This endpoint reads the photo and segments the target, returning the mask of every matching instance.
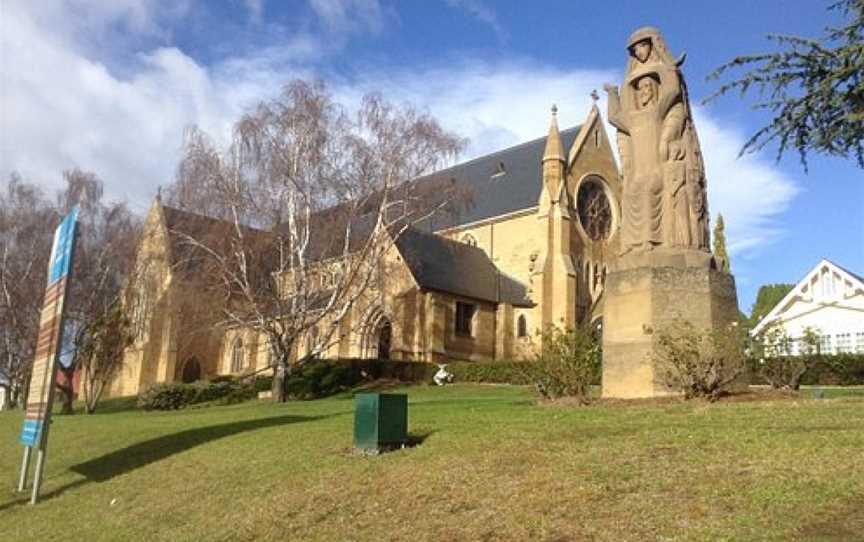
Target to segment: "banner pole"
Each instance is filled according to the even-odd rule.
[[[27,479],[29,473],[30,461],[32,449],[30,446],[25,446],[17,491],[22,492],[26,489]]]
[[[41,485],[46,452],[41,447],[38,452],[34,475],[32,492],[31,497],[30,504],[33,505],[37,504],[39,491]]]

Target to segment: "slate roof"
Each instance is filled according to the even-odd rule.
[[[830,260],[825,259],[830,263],[845,272],[859,281],[864,283],[864,277],[844,267],[837,264]]]
[[[410,228],[397,239],[397,246],[419,285],[426,289],[442,291],[490,302],[505,302],[520,306],[530,305],[525,285],[499,271],[481,249],[418,230],[438,231],[495,217],[537,206],[542,188],[542,173],[541,164],[546,142],[544,136],[539,138],[461,163],[415,180],[414,185],[426,185],[438,193],[440,187],[455,187],[456,199],[446,209],[416,228]],[[184,211],[162,205],[170,235],[173,264],[195,266],[196,253],[177,232],[183,232],[195,238],[217,235],[233,225],[229,222]],[[328,234],[313,240],[312,258],[319,259],[334,256],[341,252]],[[581,127],[575,126],[560,132],[564,149],[570,149]],[[369,224],[357,224],[350,245],[362,243],[369,234]],[[331,210],[316,214],[325,222],[340,222],[332,219],[340,214]],[[248,228],[250,235],[267,236],[267,232]]]
[[[441,291],[476,299],[495,303],[502,302],[520,306],[530,306],[526,286],[514,279],[500,272],[482,249],[413,228],[408,228],[396,239],[396,246],[417,283],[423,289]]]
[[[196,268],[201,263],[203,254],[199,253],[195,246],[189,243],[187,236],[211,246],[217,246],[221,242],[230,240],[233,236],[234,223],[170,207],[163,204],[162,208],[165,218],[170,246],[171,262],[172,266],[189,270]],[[244,226],[244,232],[259,241],[265,241],[270,234],[264,231]]]
[[[421,178],[417,182],[427,182],[433,180],[452,179],[467,201],[458,203],[449,212],[437,214],[430,227],[434,231],[474,222],[537,206],[542,188],[542,173],[541,164],[547,136],[539,138],[456,165]],[[564,149],[570,149],[580,129],[579,125],[560,132]]]

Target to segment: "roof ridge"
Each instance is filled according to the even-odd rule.
[[[486,160],[497,155],[511,152],[515,150],[535,144],[547,138],[549,136],[541,136],[530,140],[486,154],[481,155],[466,161],[458,163],[443,169],[435,171],[420,177],[420,179],[433,176],[455,168],[472,164],[481,160]],[[582,125],[580,124],[559,131],[562,137],[571,132],[580,130]]]
[[[832,265],[862,282],[864,282],[864,277],[861,276],[845,267],[838,264],[832,260],[828,258],[823,257],[822,260]]]

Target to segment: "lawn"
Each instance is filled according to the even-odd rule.
[[[42,502],[33,508],[14,490],[21,456],[19,412],[0,412],[0,470],[5,480],[0,495],[1,540],[424,540],[863,540],[864,530],[864,393],[828,389],[821,400],[804,391],[798,398],[748,402],[608,404],[588,407],[536,406],[527,387],[454,385],[444,388],[418,386],[403,389],[409,396],[409,430],[424,441],[419,446],[369,458],[351,454],[352,403],[350,395],[282,405],[260,402],[152,414],[119,407],[96,415],[57,416],[53,425]]]

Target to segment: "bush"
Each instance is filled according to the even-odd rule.
[[[775,389],[782,389],[799,390],[803,375],[809,370],[810,359],[806,357],[773,356],[750,361],[751,373]]]
[[[273,375],[260,375],[255,378],[254,383],[255,392],[271,391],[272,387]]]
[[[864,385],[864,354],[843,353],[831,355],[822,354],[811,356],[807,369],[802,378],[801,383],[808,385]]]
[[[156,384],[138,395],[137,406],[145,410],[176,410],[190,405],[211,402],[216,402],[220,404],[231,404],[251,399],[257,396],[255,386],[251,383],[244,383],[235,379],[216,382],[200,381],[189,384],[177,383]]]
[[[746,368],[745,346],[747,339],[746,331],[733,324],[727,327],[711,330],[697,330],[690,322],[680,321],[658,331],[655,335],[655,347],[654,360],[661,379],[670,389],[682,391],[686,400],[699,397],[714,401],[726,392],[728,387],[742,376]]]
[[[590,386],[599,380],[601,369],[601,353],[600,344],[587,330],[577,329],[563,331],[556,327],[549,327],[542,335],[541,345],[532,361],[517,365],[523,372],[523,378],[533,384],[538,393],[543,397],[549,399],[564,397],[574,397],[584,403],[588,402]]]
[[[533,362],[515,361],[466,362],[455,362],[447,364],[447,370],[454,375],[454,381],[459,382],[493,383],[506,384],[532,384],[533,382],[529,375],[529,364]]]
[[[770,325],[755,337],[751,343],[751,348],[754,359],[750,361],[751,374],[769,384],[772,388],[798,390],[803,376],[811,365],[819,347],[819,335],[813,330],[809,328],[805,329],[799,345],[802,352],[802,356],[790,356],[786,355],[792,350],[793,342],[780,322],[774,325]]]

